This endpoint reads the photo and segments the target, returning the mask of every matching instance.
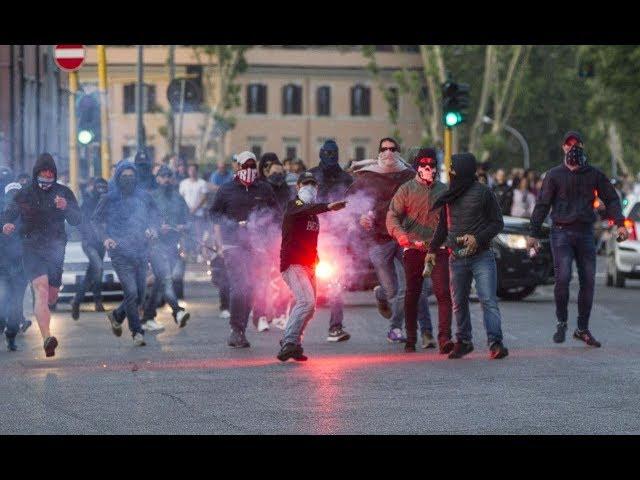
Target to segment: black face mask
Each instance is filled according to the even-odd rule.
[[[272,184],[276,186],[280,186],[285,182],[286,178],[286,177],[285,173],[275,173],[267,177],[267,180]]]
[[[575,167],[580,167],[586,165],[587,160],[583,148],[575,144],[565,155],[565,161],[568,166]]]
[[[98,198],[102,195],[107,193],[107,186],[105,186],[101,188],[94,188],[94,196]]]
[[[131,194],[135,189],[136,183],[136,179],[133,177],[120,177],[118,181],[118,185],[122,191],[126,194]]]

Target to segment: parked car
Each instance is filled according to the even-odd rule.
[[[613,232],[606,244],[607,272],[606,277],[606,285],[620,288],[624,288],[626,283],[626,278],[640,279],[640,241],[637,234],[640,230],[640,197],[629,195],[626,204],[623,208],[623,214],[626,218],[625,225],[629,233],[629,238],[625,241],[621,242],[617,242],[614,227],[611,223],[610,228]]]

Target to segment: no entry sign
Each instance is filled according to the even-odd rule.
[[[56,64],[61,70],[72,72],[78,70],[84,62],[85,58],[85,50],[84,45],[56,45],[55,47],[54,56]]]

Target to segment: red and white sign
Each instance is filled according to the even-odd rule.
[[[84,62],[86,55],[84,45],[56,45],[55,47],[54,56],[56,64],[61,70],[72,72],[78,70]]]

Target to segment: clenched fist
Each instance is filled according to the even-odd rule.
[[[15,230],[15,225],[11,223],[6,223],[3,227],[2,232],[3,230],[3,234],[7,235],[11,235]]]
[[[113,239],[109,238],[104,241],[104,245],[107,250],[110,250],[115,248],[117,244],[116,243]]]
[[[60,196],[56,195],[54,201],[56,208],[60,209],[61,210],[65,210],[67,206],[67,202],[65,198]]]

